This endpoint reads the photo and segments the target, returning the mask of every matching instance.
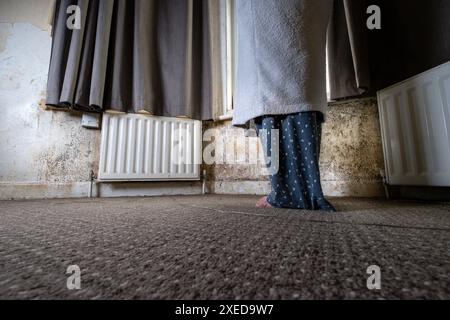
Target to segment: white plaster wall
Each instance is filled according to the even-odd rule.
[[[51,22],[53,15],[53,8],[55,5],[56,0],[0,0],[0,23],[19,23],[21,22],[30,23],[43,30],[51,30]]]

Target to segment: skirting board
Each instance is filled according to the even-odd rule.
[[[340,181],[322,181],[322,185],[325,196],[340,197],[382,197],[385,195],[383,186],[381,181],[364,181],[360,182]],[[267,181],[215,181],[208,183],[208,193],[219,194],[238,194],[261,195],[267,195],[270,191],[270,183]]]
[[[116,183],[95,183],[92,190],[92,197],[127,197],[150,196],[185,195],[197,195],[202,194],[202,182],[197,181],[193,182],[138,182]],[[83,198],[88,197],[90,182],[75,182],[73,183],[51,183],[47,184],[31,183],[22,183],[18,184],[8,183],[0,183],[0,200],[23,199],[75,198]],[[326,196],[345,197],[377,197],[384,196],[384,190],[380,181],[366,182],[323,181],[322,185]],[[212,181],[207,183],[207,192],[215,194],[234,194],[257,195],[267,195],[270,191],[270,185],[268,181]]]
[[[151,196],[184,195],[197,195],[202,194],[202,182],[174,182],[126,183],[98,183],[93,185],[92,192],[92,197],[128,197]],[[5,183],[0,183],[0,200],[39,199],[62,198],[84,198],[88,197],[90,182],[75,182],[71,183],[50,183],[46,184],[32,183],[23,183],[19,184]]]

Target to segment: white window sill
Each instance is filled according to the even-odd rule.
[[[232,120],[233,118],[233,111],[229,111],[228,113],[223,115],[217,117],[216,121],[225,121]]]

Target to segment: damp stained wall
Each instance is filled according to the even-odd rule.
[[[321,176],[324,193],[329,196],[380,196],[384,194],[380,172],[384,167],[377,103],[375,98],[366,98],[338,103],[330,103],[327,114],[327,120],[323,127],[323,134],[320,161]],[[262,166],[245,162],[235,165],[229,165],[224,159],[224,163],[205,165],[209,190],[213,193],[233,194],[238,193],[263,194],[269,192],[270,188],[266,173]],[[217,139],[223,141],[225,153],[229,150],[233,150],[235,159],[247,159],[252,152],[245,144],[235,142],[234,138],[245,135],[245,130],[232,127],[230,122],[215,123],[207,122],[204,126],[204,130],[212,129],[217,130]],[[235,145],[227,150],[227,145]],[[206,145],[213,142],[206,141]]]
[[[77,187],[75,183],[89,180],[89,172],[96,167],[98,160],[99,131],[87,130],[80,126],[80,117],[66,112],[48,111],[43,110],[39,104],[45,97],[45,93],[51,42],[49,31],[41,29],[30,23],[0,23],[0,91],[0,108],[2,115],[0,119],[0,192],[0,198],[7,198],[11,192],[29,192],[34,188],[41,190],[47,185],[65,184],[65,188]]]
[[[91,169],[97,170],[100,131],[83,129],[80,125],[80,117],[67,112],[47,111],[42,109],[40,103],[45,97],[46,83],[50,56],[51,42],[49,16],[51,16],[53,1],[41,0],[37,1],[1,1],[0,8],[0,107],[1,112],[0,123],[0,199],[32,197],[34,193],[43,196],[82,196],[88,194],[86,183],[89,179],[89,173]]]

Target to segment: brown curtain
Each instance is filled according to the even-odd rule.
[[[328,46],[327,44],[331,99],[335,100],[362,95],[370,90],[370,78],[368,40],[368,30],[366,26],[366,21],[367,17],[366,10],[368,6],[367,2],[363,0],[334,0],[334,6],[328,32]]]
[[[138,113],[142,112],[162,116],[182,116],[197,119],[208,119],[212,118],[211,57],[211,38],[208,0],[59,0],[56,7],[53,29],[53,45],[49,71],[46,104],[53,106],[91,112],[100,112],[106,110]],[[66,27],[67,9],[71,5],[78,5],[81,10],[81,30],[71,30]]]

